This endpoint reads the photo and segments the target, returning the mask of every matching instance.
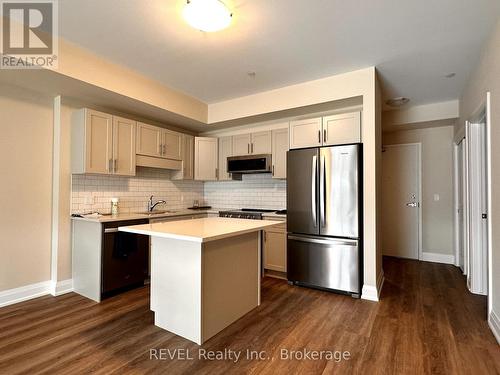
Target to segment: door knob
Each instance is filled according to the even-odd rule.
[[[409,202],[411,203],[407,203],[406,206],[411,207],[418,207],[418,203],[416,202]]]

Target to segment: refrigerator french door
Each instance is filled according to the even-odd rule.
[[[359,297],[361,282],[360,277],[361,273],[360,212],[361,174],[361,145],[350,145],[294,150],[288,151],[287,170],[287,266],[288,280],[293,283],[347,292]]]

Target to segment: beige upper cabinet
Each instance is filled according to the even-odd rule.
[[[163,150],[162,145],[163,129],[158,127],[138,122],[137,125],[137,146],[136,153],[142,155],[147,156],[158,157],[162,157],[162,152]]]
[[[182,146],[182,134],[155,126],[138,122],[137,127],[137,148],[136,150],[137,154],[147,156],[178,160],[182,160],[182,156],[181,152]]]
[[[290,121],[290,149],[335,145],[354,143],[361,143],[361,112],[354,112],[303,120]]]
[[[72,173],[135,175],[135,159],[136,125],[134,121],[96,111],[89,109],[82,109],[76,114],[75,119],[72,125]]]
[[[183,135],[184,140],[184,144],[183,155],[184,155],[183,164],[184,179],[190,179],[190,180],[194,179],[194,136],[188,135]]]
[[[112,173],[112,165],[113,161],[112,148],[113,123],[111,115],[93,110],[85,110],[85,147],[84,151],[85,157],[85,164],[84,173],[94,173],[105,174]]]
[[[170,159],[178,160],[182,159],[181,149],[182,139],[182,134],[168,130],[163,130],[163,153],[162,157]]]
[[[262,154],[270,154],[272,151],[272,131],[264,131],[251,134],[251,145],[250,150],[251,154],[255,155]]]
[[[322,145],[322,117],[303,120],[298,120],[290,121],[290,149],[297,148],[317,147]]]
[[[248,155],[252,152],[250,151],[251,143],[251,134],[241,134],[239,135],[234,135],[232,138],[232,143],[233,155],[236,156]]]
[[[232,150],[233,146],[232,137],[228,136],[226,137],[222,137],[218,138],[218,153],[219,151],[218,160],[218,180],[222,181],[227,180],[231,180],[231,174],[227,173],[227,158],[233,155],[233,151]]]
[[[172,172],[172,180],[192,180],[194,177],[194,136],[183,134],[181,140],[181,148],[182,166],[181,170]]]
[[[323,145],[331,145],[355,143],[361,143],[361,116],[360,112],[351,112],[353,113],[348,113],[323,117]]]
[[[272,151],[272,142],[271,131],[264,131],[252,133],[235,135],[232,138],[233,146],[233,155],[236,156],[250,155],[265,154],[270,154]]]
[[[136,171],[136,122],[122,117],[113,116],[113,173],[120,175],[135,175]]]
[[[286,160],[287,156],[286,154],[289,148],[289,143],[288,128],[278,129],[272,131],[272,177],[279,179],[286,179]]]
[[[218,139],[209,137],[195,137],[195,180],[208,181],[213,181],[217,180],[218,168]]]

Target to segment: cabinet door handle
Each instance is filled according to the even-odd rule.
[[[324,134],[324,138],[323,136],[324,142],[327,142],[327,130],[325,129],[323,130]]]
[[[274,176],[275,172],[275,167],[273,164],[272,169],[272,176]]]
[[[166,145],[164,145],[162,146],[163,150],[163,155],[167,154],[166,153]]]
[[[251,147],[251,152],[253,155],[254,151],[254,145],[252,142]]]
[[[268,232],[264,231],[264,242],[267,242],[267,233]]]
[[[215,169],[215,175],[217,180],[219,177],[218,168]]]
[[[318,130],[318,143],[321,143],[321,130]]]
[[[114,159],[114,161],[113,172],[116,173],[117,169],[117,159]]]
[[[108,164],[108,172],[111,173],[112,173],[112,166],[113,160],[111,159],[109,159]]]
[[[250,154],[250,145],[248,142],[247,147],[247,153]]]

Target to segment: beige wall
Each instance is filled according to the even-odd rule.
[[[460,119],[456,129],[456,139],[463,133],[463,128],[466,120],[484,103],[487,91],[491,91],[491,161],[492,211],[490,215],[492,227],[492,289],[491,293],[492,299],[492,306],[497,316],[500,316],[500,20],[485,46],[477,67],[471,76],[460,100]]]
[[[382,193],[382,174],[381,170],[382,166],[382,146],[383,142],[382,125],[382,95],[378,76],[375,82],[375,162],[375,169],[376,205],[375,211],[376,219],[376,261],[377,283],[382,282],[381,276],[383,276],[382,251],[382,227],[381,223],[382,217],[381,211]],[[381,285],[377,285],[379,288]]]
[[[72,114],[77,108],[62,105],[60,111],[60,117],[61,129],[60,127],[61,142],[59,146],[60,154],[60,158],[59,169],[60,173],[59,188],[59,201],[58,234],[57,265],[57,281],[72,279],[71,250],[71,221],[70,217],[71,211],[71,118]],[[53,115],[57,116],[57,112]]]
[[[52,105],[50,100],[40,98],[25,91],[21,91],[3,86],[0,92],[0,161],[0,175],[2,179],[0,186],[0,236],[1,240],[0,251],[0,291],[49,280],[50,278],[52,178]]]
[[[130,69],[113,63],[75,45],[64,40],[60,39],[59,46],[59,65],[56,73],[73,78],[140,101],[182,116],[201,122],[206,123],[208,115],[208,105],[197,99],[172,89]]]
[[[453,227],[454,223],[453,210],[453,142],[454,130],[453,126],[441,127],[392,132],[383,134],[383,145],[414,143],[421,143],[422,173],[422,197],[421,201],[422,213],[422,248],[423,252],[447,254],[454,254],[453,243]],[[440,200],[434,202],[434,194],[439,194]]]

